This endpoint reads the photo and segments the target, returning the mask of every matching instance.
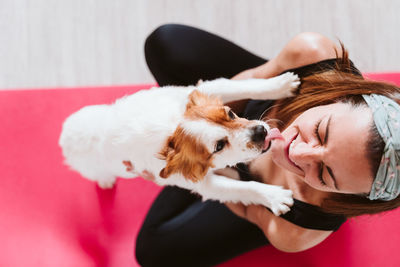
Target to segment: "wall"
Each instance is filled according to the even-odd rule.
[[[169,22],[183,23],[209,30],[233,41],[266,58],[276,55],[281,47],[294,35],[303,31],[314,31],[322,33],[334,39],[339,37],[350,51],[351,58],[362,71],[400,71],[400,38],[398,31],[400,24],[400,1],[394,0],[324,0],[160,0],[0,0],[0,88],[27,88],[69,86],[118,85],[154,82],[146,66],[143,54],[143,44],[146,37],[156,26]]]

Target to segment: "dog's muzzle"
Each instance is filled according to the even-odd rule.
[[[254,127],[253,126],[252,131],[251,140],[256,143],[264,143],[265,138],[267,135],[267,130],[264,126],[260,125],[258,125]]]

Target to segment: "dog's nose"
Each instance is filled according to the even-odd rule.
[[[254,142],[260,142],[264,141],[267,134],[267,130],[264,126],[260,125],[258,125],[252,128],[253,132],[252,137],[251,135],[251,140]]]

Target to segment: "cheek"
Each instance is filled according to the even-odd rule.
[[[305,182],[312,187],[316,189],[320,190],[322,186],[318,180],[319,179],[312,177],[314,176],[305,176],[304,179]]]
[[[318,179],[315,178],[311,176],[306,176],[303,178],[305,183],[309,185],[309,186],[313,188],[321,191],[325,191],[324,187],[322,186],[318,180]]]
[[[311,109],[306,111],[297,117],[292,123],[294,125],[298,125],[305,126],[309,124],[312,124],[312,121],[315,121],[321,112],[317,110],[313,109]]]
[[[317,190],[327,192],[336,192],[336,191],[327,186],[322,185],[318,178],[319,177],[313,176],[307,176],[303,178],[305,183],[306,183],[311,187]]]

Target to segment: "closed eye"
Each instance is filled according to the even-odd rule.
[[[319,134],[319,127],[322,121],[322,119],[320,120],[315,124],[314,129],[314,133],[317,138],[318,138],[320,145],[322,145],[322,140]]]
[[[323,163],[320,163],[319,165],[319,169],[318,178],[321,184],[321,185],[325,186],[327,185],[325,181],[323,179],[323,173],[324,167]]]
[[[319,168],[318,177],[322,185],[325,186],[327,185],[323,178],[323,171],[325,166],[327,170],[329,174],[328,178],[329,177],[331,177],[334,186],[337,191],[341,191],[340,190],[335,177],[331,168],[326,165],[322,162],[319,164]],[[319,127],[322,121],[322,119],[318,122],[316,123],[314,131],[315,134],[318,139],[321,146],[324,145],[326,146],[328,142],[329,128],[332,116],[330,116],[326,124],[325,134],[324,141],[322,141],[322,139],[319,133]]]
[[[324,165],[321,161],[318,165],[318,178],[321,184],[321,185],[325,186],[327,185],[323,178],[323,175]],[[314,133],[318,140],[320,145],[322,145],[322,140],[319,134],[319,127],[322,121],[322,119],[315,124],[314,131]]]

